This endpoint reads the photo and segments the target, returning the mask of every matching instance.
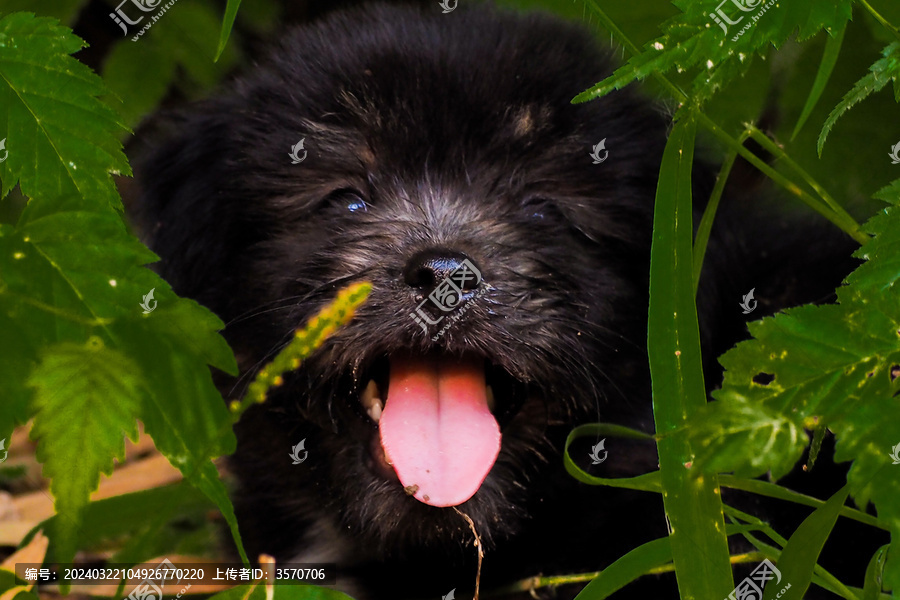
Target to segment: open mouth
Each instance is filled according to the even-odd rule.
[[[386,478],[399,481],[408,493],[423,503],[440,507],[455,506],[466,501],[476,493],[499,455],[502,428],[514,417],[528,397],[528,386],[482,356],[471,354],[460,356],[395,354],[375,361],[362,380],[367,382],[360,395],[360,406],[379,428],[371,443],[373,470]]]

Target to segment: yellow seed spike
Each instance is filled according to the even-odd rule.
[[[265,402],[269,389],[283,385],[283,374],[291,370],[296,370],[306,358],[340,327],[349,322],[355,315],[356,310],[367,298],[372,289],[371,282],[360,282],[342,289],[331,303],[322,308],[317,314],[308,321],[306,327],[296,331],[294,339],[267,365],[260,371],[249,387],[246,396],[239,405],[232,403],[231,407],[236,419],[254,401],[260,403]]]

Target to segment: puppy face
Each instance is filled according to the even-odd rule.
[[[239,449],[231,464],[242,486],[237,501],[244,534],[253,550],[289,557],[318,537],[319,559],[372,554],[460,553],[471,532],[452,506],[470,516],[487,549],[523,534],[547,491],[547,476],[562,471],[560,440],[579,422],[598,419],[640,425],[647,412],[643,359],[649,214],[666,126],[646,104],[624,93],[589,104],[571,105],[571,98],[610,71],[587,32],[546,18],[499,13],[483,8],[443,15],[379,6],[340,15],[289,35],[264,65],[177,120],[178,129],[139,170],[144,190],[142,208],[153,248],[163,257],[162,270],[179,293],[197,298],[227,321],[226,336],[238,356],[243,376],[220,386],[227,397],[240,397],[248,380],[339,288],[355,281],[371,281],[374,291],[353,319],[238,426]],[[303,438],[311,458],[301,466],[290,465],[289,450]],[[609,160],[594,165],[590,149],[604,138]],[[299,162],[287,155],[302,138],[305,157]],[[455,296],[442,296],[450,281],[456,283]]]

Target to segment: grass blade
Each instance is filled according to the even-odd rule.
[[[814,497],[799,493],[776,484],[757,479],[740,478],[730,474],[719,474],[719,486],[733,489],[737,489],[760,495],[817,508],[822,506],[825,502]],[[840,515],[874,527],[889,531],[889,527],[874,516],[848,506],[841,507]]]
[[[594,579],[576,596],[576,600],[603,600],[650,570],[668,563],[672,561],[672,550],[670,538],[661,538],[642,544],[617,560],[604,570]]]
[[[794,140],[814,109],[826,86],[839,56],[846,29],[846,21],[833,36],[828,36],[820,65],[809,95],[791,136],[791,141]]]
[[[870,561],[867,567],[864,580],[864,588],[862,596],[862,600],[877,600],[880,598],[883,585],[883,571],[889,545],[885,545],[878,549]]]
[[[237,13],[241,4],[241,0],[228,0],[224,17],[216,54],[214,60],[218,61],[224,51],[233,28]]]
[[[683,111],[667,142],[660,171],[655,205],[650,274],[650,306],[648,324],[648,343],[655,424],[660,438],[658,444],[664,504],[670,525],[670,536],[677,579],[682,600],[706,600],[725,597],[734,589],[721,502],[716,476],[691,477],[685,466],[692,461],[692,452],[682,429],[691,415],[707,403],[702,371],[699,331],[693,290],[691,176],[696,128],[694,113]]]
[[[792,535],[782,552],[778,567],[782,575],[782,583],[791,585],[787,592],[780,596],[780,600],[801,600],[809,586],[818,557],[839,516],[842,507],[849,494],[849,484],[837,492],[821,507],[808,516]],[[764,589],[763,600],[773,600],[784,586],[770,584]]]

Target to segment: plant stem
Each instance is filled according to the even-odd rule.
[[[719,474],[719,481],[720,485],[727,488],[736,489],[760,495],[817,508],[825,504],[822,500],[784,488],[778,485],[755,479],[743,479],[730,474]],[[889,527],[876,518],[861,511],[846,506],[841,509],[840,515],[886,531],[890,531]]]
[[[900,30],[889,22],[881,15],[865,0],[858,0],[878,22],[892,33],[896,37],[900,40]]]
[[[859,230],[859,225],[855,221],[816,180],[788,155],[783,150],[780,146],[773,141],[753,124],[745,124],[752,138],[759,143],[779,160],[783,161],[806,181],[807,183],[834,212],[842,220],[848,225],[852,224],[854,231],[848,233],[863,245],[869,239],[867,235]]]
[[[577,583],[587,583],[599,576],[603,571],[567,575],[547,576],[538,576],[526,578],[505,586],[491,590],[482,596],[486,598],[522,592],[530,592],[540,588]],[[757,563],[768,557],[768,553],[760,552],[750,552],[731,556],[728,561],[732,564]],[[646,571],[646,575],[656,575],[674,571],[674,564],[670,564],[654,567]]]
[[[773,181],[795,196],[822,215],[861,244],[867,243],[869,238],[859,230],[859,225],[849,215],[845,218],[798,186],[793,182],[767,164],[719,127],[719,126],[701,112],[698,117],[701,123],[728,146],[737,152]]]

